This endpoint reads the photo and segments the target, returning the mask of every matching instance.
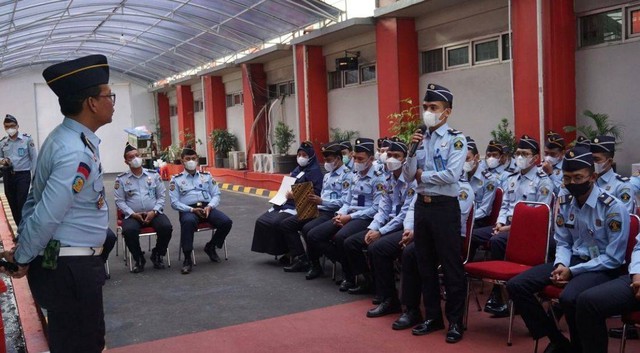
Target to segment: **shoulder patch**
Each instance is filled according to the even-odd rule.
[[[462,142],[462,138],[456,138],[456,139],[453,144],[455,150],[462,150],[464,143]]]
[[[76,176],[73,181],[72,185],[72,189],[74,193],[79,193],[82,189],[85,183],[85,179],[80,175],[76,175]]]
[[[449,134],[453,135],[457,135],[461,134],[461,131],[456,130],[452,128],[451,128],[447,130]]]
[[[379,191],[384,191],[385,189],[384,185],[383,183],[380,183],[376,184],[376,190]]]
[[[342,185],[343,187],[343,189],[345,189],[349,188],[350,184],[348,180],[345,180]]]
[[[488,182],[486,185],[487,190],[489,191],[493,191],[495,190],[495,186],[492,182]]]
[[[563,216],[559,212],[556,218],[556,225],[559,227],[563,227],[565,222]]]
[[[631,200],[631,190],[628,188],[624,188],[626,189],[623,189],[619,197],[622,202],[627,203]]]
[[[602,193],[598,198],[598,200],[607,206],[609,206],[615,201],[614,197],[610,195],[607,193]]]
[[[410,198],[411,197],[415,194],[415,190],[413,188],[409,188],[407,192],[407,194]]]
[[[630,178],[625,176],[617,175],[616,174],[616,178],[621,181],[625,182],[629,182],[630,180]]]
[[[459,194],[459,198],[462,200],[467,200],[468,196],[467,192],[463,190],[461,190]]]
[[[169,187],[170,191],[174,191],[175,189],[175,181],[172,180],[170,183]]]
[[[541,171],[539,171],[536,173],[538,177],[542,178],[547,177],[549,176],[545,173],[546,172],[539,170]]]
[[[613,219],[609,221],[608,224],[609,229],[613,232],[620,232],[621,230],[621,222],[615,219]]]
[[[114,185],[114,189],[117,189],[115,190],[119,189],[120,185],[120,181],[117,179],[116,178]]]
[[[566,204],[571,202],[573,198],[573,196],[569,194],[558,197],[560,198],[559,199],[559,203],[562,204]]]
[[[549,194],[549,189],[547,187],[543,186],[540,189],[540,191],[541,195],[546,196]]]
[[[481,174],[487,179],[490,179],[491,178],[493,174],[489,171],[486,169],[484,170],[483,170]]]
[[[124,171],[126,172],[123,172],[117,175],[118,178],[123,176],[127,174],[129,172]]]

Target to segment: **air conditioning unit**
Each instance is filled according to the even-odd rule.
[[[257,153],[255,154],[253,154],[253,171],[256,172],[260,172],[260,173],[264,172],[263,163],[263,155],[265,154]]]
[[[275,162],[274,155],[272,154],[263,154],[263,158],[262,165],[264,174],[265,173],[275,173]]]
[[[233,151],[229,152],[229,164],[231,169],[235,169],[238,170],[242,169],[246,169],[246,155],[244,151]]]

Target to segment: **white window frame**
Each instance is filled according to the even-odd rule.
[[[512,60],[513,53],[512,42],[512,33],[508,31],[505,31],[498,34],[499,40],[499,56],[500,54],[499,61],[502,62],[508,62]],[[504,57],[504,49],[503,51],[504,43],[504,35],[507,35],[509,39],[510,43],[509,45],[510,51],[509,59],[503,59]]]
[[[421,59],[420,66],[421,74],[429,74],[446,71],[446,61],[445,63],[446,57],[445,59],[446,46],[437,46],[439,47],[435,47],[420,51],[420,61]],[[427,65],[423,62],[427,59],[425,57],[427,52],[435,50],[436,50],[440,49],[441,51],[440,56],[441,54],[442,64],[442,69],[440,70],[429,72],[422,72],[422,69]]]
[[[453,45],[446,46],[444,47],[445,55],[444,69],[449,70],[463,68],[467,68],[472,66],[472,60],[471,45],[471,41],[466,41],[466,42]],[[468,59],[467,63],[450,66],[449,63],[449,51],[460,49],[464,47],[468,48],[467,49]]]
[[[502,43],[501,39],[501,35],[500,35],[482,39],[474,40],[471,42],[473,54],[473,66],[482,65],[496,63],[501,61],[501,55],[502,49],[501,47]],[[477,59],[476,45],[479,44],[487,43],[489,42],[497,42],[497,48],[498,50],[496,58],[479,61]]]
[[[625,42],[627,40],[626,36],[627,30],[627,13],[626,11],[627,7],[618,5],[619,6],[613,6],[576,14],[576,34],[577,32],[576,45],[578,50],[584,49],[599,48],[606,47],[612,45],[618,45]],[[614,10],[620,10],[622,14],[622,23],[623,33],[620,40],[585,46],[582,43],[582,33],[581,18],[592,15],[609,12]]]
[[[376,62],[372,62],[374,63],[369,63],[360,65],[358,69],[359,79],[360,83],[363,84],[368,84],[377,82],[377,67]],[[363,69],[368,68],[370,67],[374,67],[375,69],[375,75],[374,79],[364,80],[363,73]]]
[[[354,70],[343,70],[341,71],[342,79],[342,88],[359,86],[360,82],[360,69],[358,66],[358,69]],[[356,77],[356,82],[347,84],[347,79],[346,81],[347,74],[348,72],[352,72],[355,71]]]

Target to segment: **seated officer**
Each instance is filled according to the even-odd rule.
[[[320,196],[313,194],[309,196],[312,201],[318,205],[319,216],[313,219],[300,220],[297,215],[286,219],[280,223],[279,229],[285,240],[291,256],[294,258],[294,262],[289,266],[284,267],[284,272],[305,272],[309,270],[309,261],[298,232],[308,225],[311,227],[332,219],[336,211],[343,205],[350,183],[353,173],[343,165],[342,156],[340,151],[341,147],[340,143],[336,141],[325,144],[322,148],[322,153],[325,161],[324,166],[327,171],[323,178],[322,189]]]
[[[346,292],[351,288],[355,287],[355,277],[352,272],[344,252],[344,240],[351,235],[366,229],[377,212],[378,206],[383,193],[385,180],[383,173],[373,168],[374,140],[367,138],[360,138],[356,140],[353,177],[345,202],[332,219],[316,226],[307,233],[307,250],[311,263],[311,268],[305,277],[310,280],[319,277],[323,272],[318,259],[324,254],[342,264],[343,280],[340,286],[340,291]]]
[[[181,272],[185,274],[191,273],[193,264],[191,256],[193,249],[194,234],[200,222],[207,221],[213,229],[211,239],[205,246],[204,250],[212,262],[221,262],[215,248],[222,248],[226,237],[231,230],[232,222],[218,207],[220,202],[220,192],[216,182],[208,172],[197,172],[198,154],[192,149],[186,146],[181,153],[181,157],[185,170],[181,173],[173,176],[170,182],[170,198],[172,208],[178,211],[181,228],[181,247],[184,254],[184,260]]]
[[[416,182],[407,183],[402,174],[402,166],[406,160],[407,146],[399,140],[389,141],[389,146],[387,152],[386,167],[390,174],[383,186],[382,196],[379,202],[378,209],[367,229],[349,236],[344,242],[345,254],[351,270],[354,275],[363,275],[363,281],[358,281],[358,286],[347,291],[351,294],[362,294],[371,292],[373,284],[372,271],[375,278],[377,296],[381,299],[380,307],[369,311],[366,316],[373,317],[380,316],[399,311],[400,307],[395,289],[393,260],[398,257],[400,250],[399,242],[402,237],[404,219],[411,203],[415,201],[415,192]],[[368,249],[369,258],[371,263],[371,270],[363,251],[364,249]]]
[[[354,161],[353,157],[354,157],[353,147],[350,141],[347,140],[345,141],[340,142],[341,147],[342,147],[341,151],[343,163],[347,169],[352,170],[353,170]]]
[[[512,174],[507,180],[501,207],[497,222],[494,226],[483,227],[473,231],[470,258],[475,257],[475,249],[482,245],[489,243],[493,260],[504,260],[506,247],[511,221],[516,203],[520,201],[531,201],[542,202],[550,205],[552,200],[553,183],[545,173],[539,171],[536,167],[539,157],[539,146],[537,142],[525,134],[520,140],[515,154],[516,162],[519,172]],[[498,317],[508,316],[508,307],[501,297],[499,286],[495,286],[483,310]]]
[[[152,251],[150,259],[156,269],[165,269],[163,258],[166,254],[168,244],[171,238],[173,229],[170,220],[163,212],[166,188],[158,173],[153,170],[142,168],[142,160],[137,149],[127,143],[124,152],[124,160],[130,170],[118,175],[114,184],[114,194],[116,206],[123,213],[122,231],[126,244],[135,262],[131,272],[136,273],[143,272],[146,261],[140,246],[139,236],[141,228],[150,226],[157,232],[157,241],[156,246]]]
[[[565,141],[563,137],[552,131],[547,132],[544,150],[544,160],[540,168],[540,170],[547,174],[554,184],[553,192],[558,195],[562,185],[562,171],[563,159],[565,152]]]
[[[498,183],[495,175],[488,170],[482,170],[479,166],[479,155],[475,141],[471,137],[467,136],[467,153],[466,160],[463,166],[463,179],[466,180],[473,190],[475,203],[474,217],[476,226],[479,227],[488,226],[488,219],[490,215],[495,196],[495,191]]]
[[[507,282],[507,292],[535,340],[547,336],[551,341],[545,352],[581,352],[580,342],[583,332],[576,329],[576,303],[584,291],[616,278],[620,273],[620,267],[624,261],[629,229],[629,215],[622,203],[614,197],[596,185],[597,176],[594,171],[592,154],[586,148],[576,147],[568,152],[563,163],[563,182],[567,191],[563,191],[559,198],[559,208],[556,218],[554,238],[557,244],[555,261],[533,267],[517,276]],[[552,319],[545,311],[536,296],[545,286],[552,284],[564,288],[560,296],[560,303],[569,327],[571,342],[563,336]]]
[[[598,136],[591,141],[591,151],[593,155],[595,171],[598,175],[597,184],[598,186],[619,199],[626,208],[629,213],[635,213],[634,207],[635,199],[634,187],[630,182],[630,178],[622,176],[613,171],[612,167],[614,162],[615,148],[615,138],[611,136]]]

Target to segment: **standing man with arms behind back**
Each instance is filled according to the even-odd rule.
[[[18,130],[19,126],[16,118],[11,115],[7,114],[4,120],[4,128],[8,135],[0,140],[0,165],[4,170],[4,190],[16,225],[20,225],[22,209],[28,195],[32,173],[35,167],[37,159],[37,152],[33,140],[29,134],[20,134]]]
[[[462,323],[466,293],[465,275],[460,250],[462,245],[460,211],[458,199],[459,191],[458,179],[462,173],[467,152],[466,139],[461,132],[449,128],[447,122],[452,110],[453,95],[447,88],[429,83],[423,104],[423,119],[427,130],[413,135],[412,144],[421,143],[414,157],[410,155],[403,171],[406,182],[416,180],[418,184],[415,211],[414,239],[416,250],[416,257],[423,285],[423,297],[426,321],[414,328],[413,335],[424,335],[444,328],[440,300],[440,287],[437,267],[440,263],[443,269],[445,288],[447,295],[445,313],[449,323],[449,329],[446,335],[446,343],[457,343],[463,338],[463,328]]]
[[[16,248],[1,254],[9,261],[18,265],[18,271],[8,273],[17,279],[28,274],[29,285],[37,303],[47,310],[50,353],[97,353],[103,351],[105,331],[102,290],[105,279],[104,264],[100,256],[107,232],[108,214],[98,147],[101,140],[94,133],[100,127],[111,122],[114,111],[115,97],[108,84],[110,70],[104,55],[92,55],[48,67],[43,73],[46,82],[57,96],[64,119],[49,135],[43,143],[31,191],[24,207],[24,219],[19,228],[20,236]]]

